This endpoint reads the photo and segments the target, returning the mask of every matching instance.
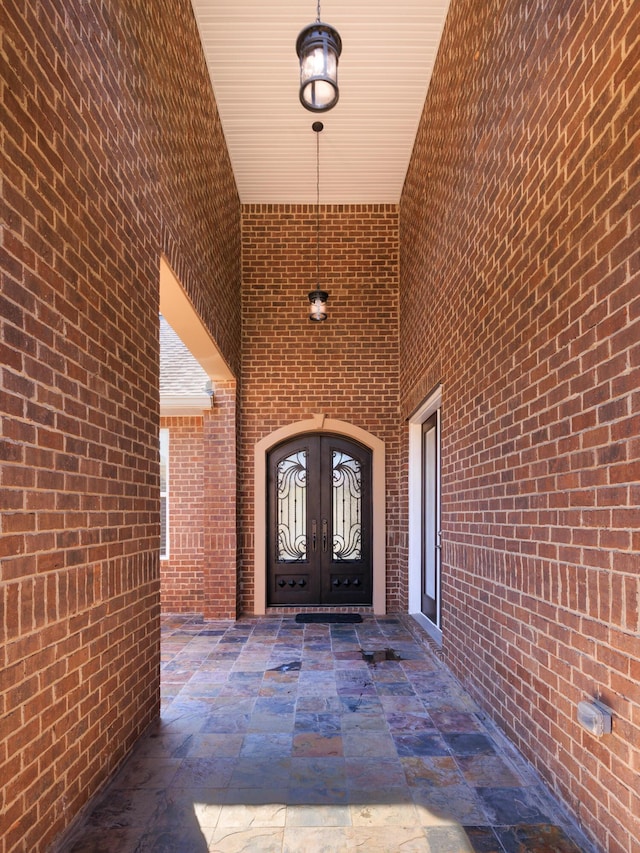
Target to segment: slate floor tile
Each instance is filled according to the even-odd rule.
[[[422,732],[417,734],[395,734],[393,739],[395,743],[398,755],[404,757],[431,755],[448,755],[448,750],[446,745],[442,738],[439,734],[430,732]]]
[[[172,778],[171,784],[177,788],[225,788],[229,783],[237,762],[236,758],[215,758],[187,758],[182,761],[179,768]]]
[[[431,853],[473,853],[473,848],[470,841],[463,828],[459,826],[440,826],[426,828],[425,832]]]
[[[121,827],[134,827],[139,830],[144,828],[161,806],[164,800],[165,789],[129,790],[122,790],[112,789],[99,800],[87,820],[88,826],[99,828],[106,832]]]
[[[367,730],[361,731],[351,730],[343,734],[344,748],[344,755],[348,757],[356,757],[360,759],[374,758],[387,759],[397,759],[397,751],[393,740],[387,732],[371,731]]]
[[[161,618],[162,717],[140,740],[132,754],[64,849],[70,853],[309,853],[359,851],[387,853],[580,853],[567,826],[552,826],[548,815],[559,811],[492,734],[479,709],[416,633],[420,630],[406,617],[367,617],[358,625],[299,625],[289,616],[243,619],[236,623],[169,616]]]
[[[481,755],[495,754],[495,747],[491,738],[486,735],[473,732],[475,733],[447,733],[443,734],[444,741],[451,751],[457,755]]]
[[[481,826],[465,826],[464,829],[472,850],[476,853],[505,853],[493,830],[489,827]]]
[[[477,787],[476,790],[483,802],[491,824],[496,825],[544,824],[549,822],[548,815],[543,812],[529,789],[522,787]]]
[[[210,839],[208,850],[217,853],[257,853],[282,853],[284,829],[280,828],[266,827],[243,829],[235,827],[222,827],[215,829]],[[197,853],[197,851],[190,851],[190,853]]]
[[[257,788],[264,789],[270,787],[281,788],[289,784],[291,769],[291,758],[286,754],[282,759],[271,756],[258,759],[253,757],[249,758],[240,757],[234,766],[228,784],[236,788]]]
[[[296,708],[298,712],[328,713],[340,715],[343,708],[343,704],[335,692],[333,695],[299,695],[297,702]]]
[[[387,724],[393,735],[421,733],[436,734],[439,732],[430,716],[426,712],[421,714],[417,713],[391,713],[386,715]]]
[[[343,757],[327,756],[320,757],[295,757],[291,759],[291,777],[290,782],[292,793],[297,789],[307,792],[311,791],[321,793],[333,789],[344,790],[346,784],[345,761]]]
[[[341,827],[295,826],[287,826],[284,831],[282,847],[278,849],[278,853],[336,853],[336,851],[345,851],[355,849],[345,841],[345,829]],[[254,848],[254,852],[261,848]]]
[[[294,717],[293,713],[288,714],[275,712],[272,713],[262,712],[252,714],[246,725],[246,731],[256,733],[260,732],[265,733],[273,732],[288,733],[292,732],[294,724]]]
[[[175,750],[172,757],[191,758],[234,758],[239,755],[243,741],[243,734],[218,734],[194,733],[187,736],[179,748]]]
[[[209,715],[200,721],[201,725],[200,732],[205,733],[218,734],[227,733],[231,734],[238,733],[243,733],[247,731],[249,727],[250,715],[246,713],[236,713],[232,711],[230,712],[220,712]]]
[[[138,827],[115,827],[106,834],[104,829],[87,826],[79,837],[69,839],[66,853],[135,853],[139,849],[140,841],[145,832]]]
[[[296,733],[301,732],[314,732],[328,734],[339,733],[341,730],[341,718],[339,714],[304,712],[298,710],[296,714],[294,726]]]
[[[344,713],[341,719],[341,727],[342,733],[346,735],[357,732],[384,732],[386,736],[388,728],[384,717],[380,710],[376,714],[370,707],[366,713],[362,713],[358,707],[353,713]]]
[[[385,696],[400,697],[404,696],[409,697],[416,695],[416,692],[413,686],[407,682],[395,682],[377,681],[377,689],[378,695],[382,697]]]
[[[397,696],[392,694],[382,695],[379,700],[385,712],[390,714],[403,713],[423,713],[429,710],[416,691],[415,695],[405,696]]]
[[[572,841],[560,827],[543,824],[534,826],[522,825],[510,827],[496,827],[495,831],[506,853],[521,853],[525,851],[529,853],[581,853],[581,848]]]
[[[431,717],[435,726],[442,732],[459,733],[463,733],[476,732],[483,733],[484,729],[476,714],[470,713],[462,713],[455,711],[440,711],[436,710],[431,713]]]
[[[294,757],[308,756],[343,756],[343,738],[337,733],[302,732],[294,735],[293,740],[293,751],[292,753]]]
[[[350,807],[351,813],[351,821],[354,826],[416,826],[419,822],[415,806],[410,797],[401,796],[398,789],[398,795],[390,798],[390,801],[386,802],[384,796],[380,796],[378,791],[372,792],[374,796],[366,797],[366,791],[362,792],[362,802],[352,803]]]
[[[445,787],[460,784],[464,781],[462,775],[458,769],[454,759],[448,756],[425,756],[400,758],[408,784],[412,787],[427,787],[434,786]]]
[[[244,829],[249,828],[277,827],[284,826],[287,813],[287,805],[283,802],[251,804],[244,802],[224,804],[220,807],[217,828],[235,827]]]
[[[286,815],[286,827],[343,827],[352,826],[351,813],[348,805],[298,804],[300,805],[288,805]]]
[[[291,734],[285,733],[249,733],[243,736],[241,747],[239,751],[241,757],[256,760],[268,758],[276,758],[287,757],[290,755],[292,746],[292,738]]]
[[[407,783],[401,763],[396,759],[391,760],[369,759],[361,759],[357,757],[345,759],[346,778],[349,788],[359,790],[389,788],[406,790]]]
[[[455,755],[456,761],[467,783],[477,787],[482,787],[487,784],[487,780],[491,780],[491,784],[500,787],[511,787],[524,785],[524,780],[513,768],[510,764],[497,754],[477,754],[475,755]]]
[[[462,782],[446,786],[435,786],[416,788],[413,793],[413,798],[416,805],[420,822],[426,826],[437,824],[476,824],[480,825],[488,823],[482,802],[473,789]]]
[[[169,786],[182,764],[182,759],[166,758],[141,758],[136,755],[124,765],[114,780],[113,786],[116,790],[149,789],[161,790]]]
[[[352,828],[347,836],[350,843],[348,850],[365,850],[369,853],[414,853],[434,853],[422,828],[413,826],[379,826],[365,827],[358,826]]]

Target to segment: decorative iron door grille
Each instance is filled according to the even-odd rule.
[[[310,434],[289,441],[271,451],[268,466],[268,605],[324,605],[371,604],[372,592],[371,529],[371,451],[359,444],[339,436]]]

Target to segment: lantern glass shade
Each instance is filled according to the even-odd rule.
[[[339,96],[337,77],[338,61],[342,47],[340,36],[331,26],[317,22],[308,26],[299,34],[296,44],[296,48],[300,63],[300,100],[304,107],[313,112],[326,112],[337,103]]]
[[[326,304],[328,299],[328,292],[317,290],[309,293],[308,297],[310,304],[309,320],[316,322],[320,322],[327,319],[327,308]]]

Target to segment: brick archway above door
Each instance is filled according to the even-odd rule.
[[[381,615],[386,612],[386,540],[385,481],[385,449],[384,442],[365,430],[348,422],[329,418],[324,415],[315,415],[308,419],[290,424],[275,431],[256,443],[254,451],[254,494],[255,504],[254,527],[254,587],[255,591],[254,610],[255,615],[263,615],[266,611],[266,497],[267,475],[266,461],[269,450],[287,439],[310,433],[330,433],[354,439],[370,449],[372,453],[373,537],[373,611]]]

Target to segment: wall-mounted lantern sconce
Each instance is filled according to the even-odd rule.
[[[338,101],[339,93],[337,78],[338,60],[342,50],[341,38],[335,28],[320,21],[320,2],[317,4],[317,20],[303,29],[297,37],[296,48],[300,63],[300,101],[305,108],[313,112],[325,112],[333,108]]]

